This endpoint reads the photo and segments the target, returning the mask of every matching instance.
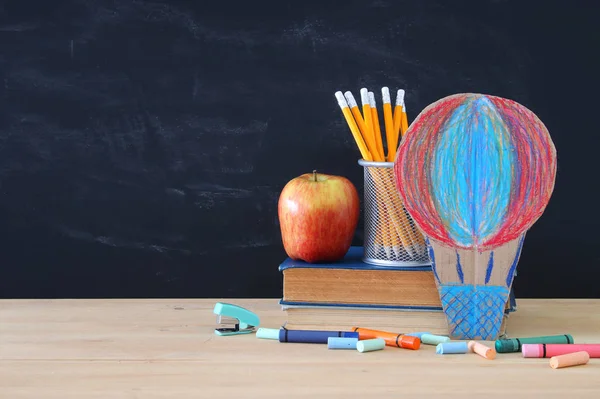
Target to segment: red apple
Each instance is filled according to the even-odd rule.
[[[284,249],[289,257],[296,260],[302,260],[309,263],[334,262],[342,259],[350,248],[359,217],[360,211],[360,206],[358,193],[354,185],[345,177],[318,173],[314,171],[295,178],[286,184],[280,195],[278,205],[278,213]]]

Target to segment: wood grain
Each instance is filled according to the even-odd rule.
[[[520,354],[499,354],[496,360],[490,361],[475,355],[436,355],[434,346],[424,346],[418,351],[387,348],[382,351],[361,354],[355,351],[329,351],[325,345],[288,344],[256,339],[255,335],[220,337],[213,334],[216,319],[211,310],[218,299],[180,299],[124,300],[0,300],[0,398],[149,398],[170,397],[185,398],[242,396],[247,397],[414,397],[418,395],[449,398],[487,397],[532,398],[596,397],[600,387],[600,361],[593,359],[585,366],[556,370],[550,368],[548,359],[523,359]],[[524,300],[518,300],[518,311],[508,319],[512,337],[572,333],[577,343],[600,343],[600,300]],[[263,327],[279,327],[286,317],[275,299],[253,300],[227,300],[258,312]]]

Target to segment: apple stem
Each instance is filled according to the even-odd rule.
[[[316,183],[317,181],[317,171],[315,170],[313,170],[313,178]]]

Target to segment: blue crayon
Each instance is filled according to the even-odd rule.
[[[356,349],[357,341],[358,343],[358,338],[335,337],[329,337],[327,343],[328,345],[328,349]]]
[[[444,342],[436,345],[436,354],[463,354],[469,352],[469,350],[467,342]]]
[[[279,342],[298,343],[308,343],[327,344],[328,339],[329,337],[350,338],[359,338],[359,332],[341,331],[330,331],[308,330],[296,330],[280,329],[279,334]]]

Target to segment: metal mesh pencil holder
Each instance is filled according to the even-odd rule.
[[[382,266],[424,266],[431,265],[424,237],[404,207],[400,196],[395,185],[393,169],[393,162],[374,162],[361,160],[357,161],[364,168],[364,253],[363,260],[367,263]]]

